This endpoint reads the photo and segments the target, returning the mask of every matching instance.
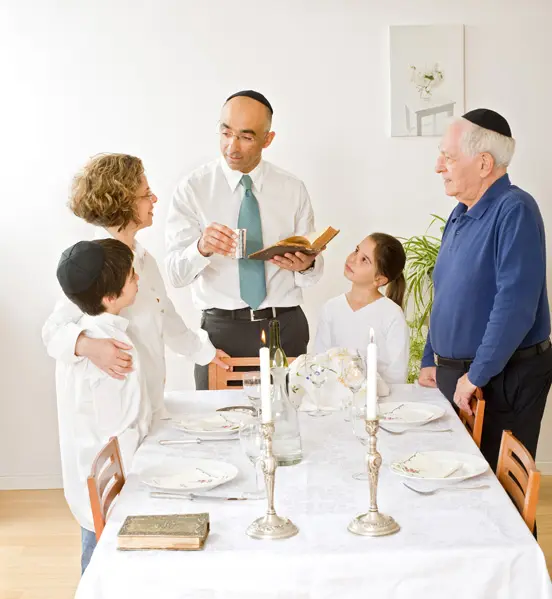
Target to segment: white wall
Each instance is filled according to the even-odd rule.
[[[182,174],[217,154],[216,124],[222,100],[235,90],[252,87],[265,93],[274,105],[277,138],[265,157],[302,177],[311,193],[319,225],[339,226],[343,232],[327,251],[327,274],[315,290],[307,293],[306,307],[312,324],[323,300],[345,289],[340,266],[355,242],[374,229],[404,236],[423,232],[431,212],[447,215],[453,204],[443,193],[439,177],[433,174],[437,140],[391,139],[388,135],[388,24],[464,23],[466,27],[466,108],[489,106],[507,115],[518,141],[518,152],[511,170],[514,181],[536,195],[550,232],[552,228],[547,140],[552,138],[549,104],[552,93],[550,73],[552,4],[547,0],[466,0],[456,3],[433,0],[365,0],[292,0],[268,1],[118,0],[58,1],[0,0],[0,150],[2,205],[0,224],[0,333],[1,343],[0,452],[0,488],[59,485],[59,461],[52,361],[44,354],[39,331],[58,294],[55,267],[61,251],[88,231],[65,207],[71,175],[93,154],[104,151],[132,153],[143,157],[151,184],[160,199],[153,228],[143,233],[142,241],[160,261],[164,255],[164,221],[171,192]],[[191,385],[191,365],[170,360],[169,386]],[[170,293],[189,323],[198,323],[186,289]],[[552,416],[548,414],[540,450],[540,460],[552,463]]]

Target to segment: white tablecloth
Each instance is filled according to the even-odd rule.
[[[387,463],[412,451],[438,449],[480,453],[445,399],[436,391],[398,385],[387,400],[424,400],[446,406],[446,417],[427,427],[452,427],[453,433],[407,433],[396,437],[380,430],[378,446],[383,458],[378,497],[380,510],[394,517],[402,528],[398,534],[380,538],[359,537],[348,532],[347,526],[352,517],[368,508],[368,482],[352,480],[352,473],[363,469],[364,450],[339,412],[320,419],[300,414],[304,459],[300,465],[277,469],[276,508],[279,514],[291,518],[301,529],[295,538],[270,542],[250,539],[244,532],[250,523],[265,512],[266,501],[221,502],[151,499],[138,474],[145,468],[187,456],[223,459],[235,464],[241,472],[235,480],[218,490],[252,490],[254,469],[242,453],[239,442],[176,446],[159,446],[158,439],[184,437],[166,422],[159,423],[136,454],[134,465],[77,592],[77,599],[313,599],[382,598],[413,599],[550,599],[552,593],[543,553],[491,471],[473,481],[492,487],[483,491],[441,492],[433,496],[417,496],[402,485],[403,479],[390,472]],[[202,552],[147,551],[143,552],[123,552],[116,549],[117,533],[127,515],[197,512],[209,511],[212,531]],[[248,402],[239,392],[189,392],[168,394],[167,405],[172,412],[192,411]]]

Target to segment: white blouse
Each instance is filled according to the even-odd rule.
[[[216,351],[210,341],[206,332],[202,330],[195,332],[188,328],[174,306],[167,294],[165,285],[155,259],[143,247],[136,243],[134,253],[134,267],[139,276],[138,291],[134,304],[121,312],[121,316],[125,317],[129,322],[127,333],[139,355],[142,368],[145,373],[148,392],[154,415],[162,415],[166,413],[164,409],[164,387],[166,371],[165,356],[165,343],[174,351],[201,365],[209,364],[215,356]],[[79,308],[64,296],[58,303],[43,327],[42,336],[49,355],[57,360],[72,362],[84,359],[75,355],[75,345],[80,333],[84,330],[79,321],[83,314]],[[102,229],[97,237],[108,237],[109,233]]]

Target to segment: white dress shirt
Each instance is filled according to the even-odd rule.
[[[215,308],[231,310],[248,307],[240,295],[238,260],[216,254],[207,258],[201,255],[197,246],[204,229],[213,222],[225,225],[232,229],[236,229],[244,190],[240,183],[242,172],[231,170],[222,158],[201,167],[193,172],[178,185],[169,209],[166,234],[168,255],[166,261],[169,280],[176,288],[191,284],[194,304],[200,310]],[[314,216],[310,200],[304,184],[296,177],[265,161],[261,161],[257,167],[249,173],[252,180],[252,190],[258,201],[261,216],[264,248],[292,235],[305,235],[314,232]],[[323,257],[318,255],[313,269],[303,273],[284,270],[266,261],[267,296],[258,309],[270,307],[290,307],[302,303],[302,288],[315,284],[323,273]]]
[[[334,347],[341,347],[358,350],[366,357],[370,334],[370,328],[374,329],[378,353],[377,370],[386,383],[391,384],[405,383],[407,378],[409,354],[409,330],[403,310],[389,298],[383,297],[356,311],[352,309],[347,300],[346,295],[342,294],[328,301],[322,309],[315,340],[315,353],[322,353]]]
[[[112,436],[118,437],[125,472],[129,469],[136,449],[149,431],[152,415],[144,374],[137,350],[133,349],[129,352],[132,356],[134,369],[123,381],[114,379],[99,369],[87,359],[72,362],[56,361],[56,379],[59,431],[64,493],[71,511],[81,526],[89,530],[94,530],[87,485],[87,480],[95,457]],[[130,340],[126,333],[129,321],[120,316],[104,313],[97,316],[83,315],[77,324],[92,338],[114,338],[130,344]]]
[[[165,285],[155,259],[136,242],[134,252],[134,267],[139,276],[138,291],[134,304],[120,312],[129,322],[127,333],[139,354],[141,363],[145,373],[149,396],[154,414],[160,416],[164,414],[164,387],[166,370],[165,359],[165,343],[174,351],[201,365],[207,364],[214,358],[216,351],[210,341],[207,333],[201,329],[196,332],[189,329],[175,309],[167,294]],[[72,362],[82,359],[75,355],[75,344],[83,328],[79,323],[82,313],[78,307],[65,297],[58,303],[43,327],[42,336],[49,355],[57,360]],[[101,229],[95,237],[108,237],[109,233]]]

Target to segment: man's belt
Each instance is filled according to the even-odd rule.
[[[529,347],[516,350],[509,361],[512,361],[526,359],[543,353],[549,349],[552,345],[551,339],[547,339],[539,343]],[[446,358],[436,355],[436,364],[439,366],[451,367],[456,369],[461,368],[467,371],[474,359],[456,359]]]
[[[292,311],[297,310],[300,306],[292,306],[294,307],[267,308],[259,310],[253,310],[249,308],[238,309],[236,310],[227,310],[215,308],[205,309],[203,314],[235,320],[256,321],[260,321],[274,319],[281,314]]]

